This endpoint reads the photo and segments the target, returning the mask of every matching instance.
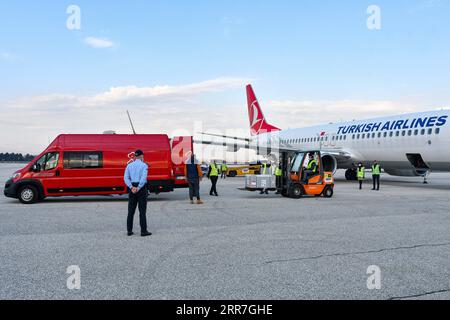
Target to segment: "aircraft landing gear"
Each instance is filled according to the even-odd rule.
[[[349,181],[355,181],[357,180],[357,176],[356,171],[355,169],[350,169],[346,170],[345,174],[345,178]]]

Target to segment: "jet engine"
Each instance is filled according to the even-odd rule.
[[[322,160],[323,170],[326,172],[330,172],[334,173],[337,171],[338,165],[336,158],[334,156],[325,154],[325,155],[322,156]]]

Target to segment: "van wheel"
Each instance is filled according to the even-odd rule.
[[[334,193],[334,191],[332,187],[328,186],[327,186],[323,192],[323,196],[326,198],[332,198]]]
[[[296,184],[297,185],[292,185],[289,189],[289,197],[291,198],[298,199],[302,197],[303,195],[303,191],[301,186]]]
[[[20,189],[18,194],[18,198],[21,203],[26,204],[32,204],[37,202],[39,198],[39,195],[37,190],[34,186],[30,185],[28,185],[21,188]]]

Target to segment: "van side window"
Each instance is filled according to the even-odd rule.
[[[102,152],[64,152],[64,169],[86,169],[103,168],[103,156]]]

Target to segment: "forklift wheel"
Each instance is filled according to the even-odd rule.
[[[334,191],[332,187],[328,186],[324,189],[323,194],[323,196],[326,198],[332,198],[334,193]]]
[[[297,184],[293,185],[289,188],[289,197],[291,198],[298,199],[302,197],[303,195],[303,190],[301,186]]]

